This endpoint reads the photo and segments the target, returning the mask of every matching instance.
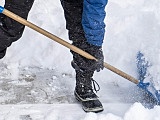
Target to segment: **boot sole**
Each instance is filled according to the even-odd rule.
[[[101,105],[98,107],[93,107],[95,106],[91,107],[87,107],[87,105],[84,105],[88,102],[99,102],[100,105],[102,103],[98,100],[100,99],[92,99],[88,100],[90,99],[85,100],[81,99],[80,98],[78,94],[77,95],[75,91],[75,97],[77,100],[78,101],[81,103],[82,107],[82,109],[86,112],[96,112],[94,113],[102,112],[104,110],[102,105]]]

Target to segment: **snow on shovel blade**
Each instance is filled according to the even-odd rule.
[[[139,82],[138,87],[142,88],[142,89],[148,93],[149,95],[155,99],[157,103],[156,104],[160,105],[160,91],[155,89],[153,82],[152,83],[153,79],[152,81],[153,78],[152,77],[148,72],[147,68],[151,66],[151,64],[147,61],[146,60],[144,56],[144,54],[139,51],[137,55],[137,65],[139,77]]]

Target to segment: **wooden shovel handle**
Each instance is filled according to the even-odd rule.
[[[56,36],[41,28],[26,20],[15,14],[11,12],[6,9],[3,9],[2,13],[7,16],[24,25],[27,26],[36,31],[53,40],[68,48],[73,51],[89,59],[98,61],[98,59],[97,59],[88,53],[78,48],[67,42]],[[121,76],[122,77],[123,77],[136,84],[140,83],[139,82],[138,80],[131,76],[116,68],[112,66],[107,63],[104,62],[104,67]]]

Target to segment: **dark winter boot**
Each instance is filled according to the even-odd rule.
[[[84,72],[80,71],[76,71],[76,81],[75,94],[76,98],[77,98],[81,101],[97,100],[98,96],[94,93],[92,88],[92,84],[93,78],[92,80],[93,73],[92,71],[88,71]]]
[[[103,107],[101,103],[98,98],[98,97],[94,92],[92,87],[92,83],[96,92],[97,91],[100,89],[98,87],[98,90],[96,90],[95,83],[99,86],[93,78],[92,78],[94,71],[83,71],[77,68],[76,69],[76,65],[72,60],[72,65],[76,70],[76,85],[75,89],[74,94],[77,100],[82,103],[82,107],[84,111],[89,112],[98,112],[103,111]]]
[[[103,107],[101,103],[98,98],[98,97],[93,91],[92,87],[92,83],[94,83],[94,87],[95,85],[94,81],[95,82],[92,78],[94,72],[90,71],[76,71],[76,85],[74,94],[75,94],[76,99],[82,103],[82,107],[84,111],[89,112],[98,112],[103,111]]]

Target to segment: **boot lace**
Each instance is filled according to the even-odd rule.
[[[95,81],[92,77],[91,79],[91,83],[92,81],[93,89],[92,86],[88,85],[85,85],[83,84],[85,91],[88,91],[89,93],[95,91],[97,93],[100,89],[100,87],[97,81]]]
[[[99,86],[98,82],[91,78],[92,84],[93,84],[94,91],[97,93],[100,90],[100,86]],[[97,87],[96,87],[97,84]],[[97,88],[97,87],[99,87]]]

